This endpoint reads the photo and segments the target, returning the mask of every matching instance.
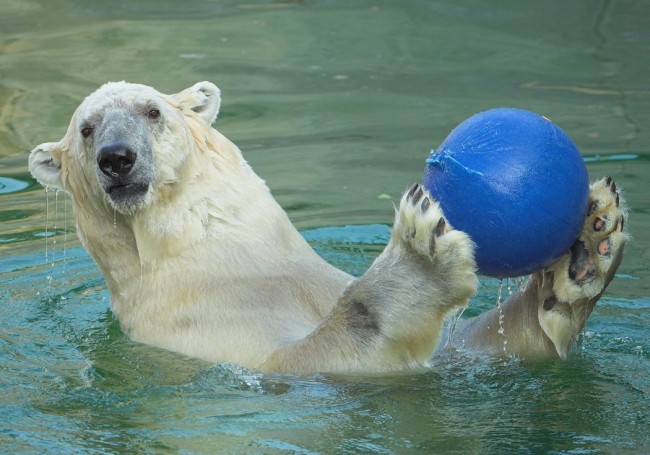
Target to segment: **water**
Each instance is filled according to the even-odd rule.
[[[69,0],[0,0],[0,341],[0,448],[7,453],[600,453],[646,453],[650,451],[649,422],[650,228],[650,90],[646,58],[650,44],[648,2],[499,2],[498,6],[476,1],[205,1],[74,2]],[[549,116],[572,137],[583,153],[592,179],[610,174],[626,192],[633,238],[617,276],[589,320],[580,344],[567,361],[528,362],[486,358],[446,350],[429,373],[376,377],[262,375],[231,365],[211,365],[126,340],[110,311],[108,294],[102,276],[76,240],[68,198],[50,192],[46,230],[46,195],[26,171],[27,152],[38,143],[61,138],[76,105],[102,82],[122,79],[145,83],[172,93],[203,79],[212,80],[222,88],[224,100],[217,127],[237,143],[312,245],[331,262],[352,273],[361,274],[387,242],[393,202],[420,176],[427,156],[456,124],[477,111],[499,106],[523,107]],[[484,278],[479,293],[462,317],[472,316],[495,305],[499,282]]]

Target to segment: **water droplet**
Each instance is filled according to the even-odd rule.
[[[503,348],[504,354],[507,354],[507,340],[504,328],[504,315],[502,305],[503,278],[500,278],[498,282],[497,301],[497,305],[499,316],[498,321],[499,327],[498,332],[503,338]]]
[[[64,200],[64,214],[63,229],[64,233],[63,242],[62,263],[63,261],[62,268],[62,275],[65,275],[66,258],[67,248],[67,210],[68,212],[67,203],[67,196]]]
[[[46,203],[45,238],[45,262],[46,268],[49,264],[51,269],[53,265],[53,259],[52,262],[50,258],[49,235],[50,213],[50,190],[46,185],[45,189]],[[46,276],[47,285],[46,288],[47,289],[46,294],[49,295],[51,294],[52,277],[51,273]]]
[[[45,218],[45,236],[44,234],[45,240],[45,263],[48,264],[49,257],[48,256],[48,235],[49,213],[49,189],[46,185],[45,190],[45,201],[46,205],[45,212],[46,217]]]
[[[60,190],[55,188],[54,193],[54,214],[52,218],[52,235],[51,250],[50,254],[51,258],[50,263],[50,268],[53,270],[56,262],[56,253],[57,237],[59,206],[59,196]],[[52,271],[48,277],[48,284],[51,285],[53,279],[53,275]]]

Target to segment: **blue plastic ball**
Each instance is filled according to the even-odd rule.
[[[579,151],[567,135],[556,125],[544,117],[525,110],[509,108],[499,108],[476,114],[456,127],[437,150],[432,151],[426,162],[423,184],[439,202],[448,221],[454,228],[466,232],[476,244],[476,258],[480,273],[491,277],[511,277],[527,275],[550,265],[567,252],[578,237],[586,218],[589,196],[589,183],[587,171]]]

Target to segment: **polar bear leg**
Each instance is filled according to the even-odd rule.
[[[439,206],[420,185],[416,184],[402,198],[389,244],[364,275],[353,281],[343,293],[332,313],[311,335],[275,352],[266,362],[262,369],[278,371],[365,371],[369,372],[390,371],[426,366],[430,360],[446,316],[457,307],[465,307],[477,286],[474,257],[474,245],[466,234],[452,229],[445,220]]]
[[[624,245],[629,237],[624,229],[627,218],[626,204],[613,180],[609,177],[590,184],[590,203],[588,215],[578,240],[564,257],[548,269],[555,276],[553,289],[559,301],[571,302],[600,295],[612,278],[620,262]]]
[[[597,302],[613,278],[622,260],[624,247],[629,237],[625,228],[627,217],[627,210],[625,201],[611,178],[607,177],[591,184],[590,189],[590,203],[588,215],[579,238],[567,254],[545,272],[548,287],[552,282],[552,294],[544,299],[538,307],[538,314],[541,327],[553,343],[559,356],[565,358]],[[552,275],[552,280],[547,279]]]
[[[565,359],[597,302],[614,276],[623,256],[624,246],[629,237],[625,229],[627,218],[626,204],[620,191],[610,177],[591,183],[589,211],[579,238],[568,252],[553,265],[532,275],[524,289],[514,294],[499,307],[468,320],[462,321],[452,335],[451,345],[475,349],[495,354],[512,354],[530,358],[558,356]]]

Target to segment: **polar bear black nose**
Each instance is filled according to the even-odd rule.
[[[113,177],[124,176],[130,172],[136,159],[136,153],[132,151],[129,147],[122,143],[116,143],[101,147],[98,155],[97,162],[100,169],[106,176]]]

